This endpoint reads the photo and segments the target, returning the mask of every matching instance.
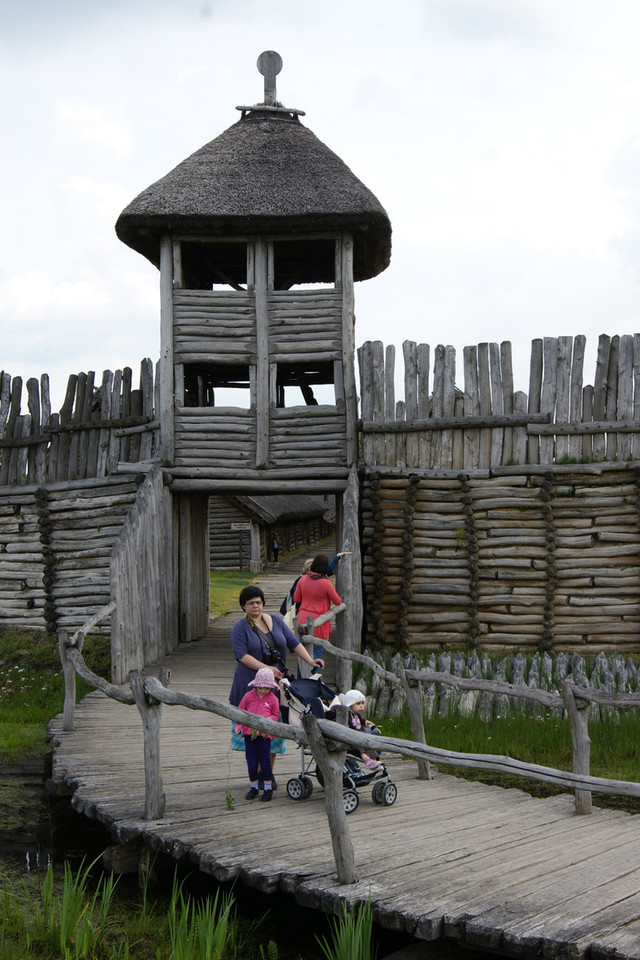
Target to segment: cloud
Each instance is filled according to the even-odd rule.
[[[54,116],[59,125],[61,134],[71,136],[77,141],[91,147],[96,147],[122,157],[129,155],[131,148],[131,136],[128,126],[111,118],[101,108],[73,98],[58,99],[54,104]]]
[[[95,214],[101,220],[110,224],[114,223],[120,212],[130,200],[130,193],[120,184],[113,182],[97,182],[85,176],[77,174],[69,176],[62,184],[62,188],[75,198],[88,199],[92,202],[91,215]]]
[[[23,332],[31,327],[35,328],[45,316],[68,317],[72,324],[76,324],[78,316],[86,317],[92,313],[100,312],[109,302],[108,292],[103,278],[94,277],[73,281],[63,280],[58,282],[42,268],[22,274],[10,277],[2,286],[0,293],[3,305],[3,316],[12,315],[20,321],[20,327]]]
[[[480,42],[511,37],[531,39],[540,35],[541,31],[531,8],[527,9],[513,0],[432,0],[428,7],[429,20],[435,28],[454,37],[465,41]]]

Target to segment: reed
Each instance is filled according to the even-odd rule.
[[[371,905],[369,901],[354,905],[343,904],[342,914],[333,921],[333,926],[330,943],[325,937],[316,937],[326,960],[376,960],[377,954],[377,947],[372,943],[373,917]]]
[[[236,960],[240,959],[255,928],[251,923],[242,932],[235,910],[234,900],[230,893],[217,891],[214,896],[196,901],[184,893],[183,884],[178,882],[176,874],[174,877],[171,898],[167,912],[167,919],[171,949],[171,960]]]
[[[0,960],[13,960],[17,957],[34,960],[127,960],[131,957],[153,957],[160,960],[257,960],[265,955],[257,943],[257,931],[263,920],[238,919],[233,893],[218,890],[213,896],[194,898],[184,892],[183,886],[175,877],[168,903],[160,908],[148,900],[148,891],[143,887],[141,902],[135,905],[119,902],[115,899],[116,882],[112,875],[101,875],[95,883],[91,878],[95,862],[86,867],[82,865],[75,873],[67,863],[61,883],[57,888],[53,869],[50,865],[37,890],[29,890],[26,881],[13,883],[0,876]],[[269,958],[279,956],[277,944],[269,940]]]

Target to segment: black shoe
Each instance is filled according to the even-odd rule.
[[[272,776],[272,789],[274,792],[277,788],[277,782],[275,776]]]
[[[262,801],[267,802],[272,800],[272,796],[273,792],[272,790],[265,790],[262,795],[261,800]]]
[[[246,800],[251,800],[255,798],[259,795],[259,791],[257,788],[251,787],[249,791],[247,793],[245,797]]]
[[[264,786],[264,781],[263,774],[259,772],[258,781],[258,788],[263,790]]]

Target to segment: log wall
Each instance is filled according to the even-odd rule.
[[[362,516],[363,574],[367,642],[405,648],[445,649],[456,646],[515,649],[570,650],[596,654],[601,648],[637,652],[640,647],[640,539],[637,459],[640,455],[640,335],[600,336],[592,386],[584,382],[585,337],[533,340],[528,395],[514,391],[510,344],[482,344],[464,349],[462,386],[456,386],[456,358],[454,348],[404,342],[404,401],[395,403],[395,348],[368,342],[359,351],[362,405],[361,418],[363,495]]]
[[[178,644],[177,600],[178,574],[174,530],[178,522],[171,493],[164,485],[161,469],[156,465],[144,479],[122,525],[107,562],[111,588],[109,599],[115,600],[117,607],[112,617],[111,642],[112,679],[114,683],[124,683],[131,669],[140,669],[171,652]]]
[[[235,501],[221,495],[212,495],[209,499],[209,525],[210,533],[209,542],[210,566],[212,570],[235,570],[246,571],[250,570],[251,550],[251,530],[234,528],[233,524],[249,523],[251,518]],[[268,558],[264,550],[264,544],[261,544],[261,559],[264,563]]]
[[[173,317],[174,358],[176,363],[208,361],[226,356],[236,363],[255,363],[256,347],[255,299],[250,293],[243,291],[221,293],[217,292],[177,289],[173,295]]]
[[[589,651],[614,647],[637,651],[640,641],[640,593],[637,459],[640,455],[640,335],[600,338],[592,386],[584,383],[584,338],[549,338],[532,342],[529,396],[514,391],[509,343],[464,348],[463,387],[456,386],[454,352],[446,346],[431,351],[427,344],[404,343],[404,401],[394,402],[394,349],[368,342],[359,351],[362,404],[361,459],[363,578],[367,641],[402,647],[456,645]],[[71,377],[60,414],[51,414],[47,376],[27,383],[28,413],[21,412],[22,381],[2,374],[0,396],[0,472],[0,614],[2,625],[74,629],[109,599],[108,558],[136,494],[136,484],[126,467],[147,474],[157,453],[153,374],[149,361],[142,362],[139,390],[132,389],[131,371],[104,372],[99,389],[92,374]],[[201,445],[219,444],[220,452],[208,451],[223,463],[225,449],[236,459],[252,446],[242,411],[228,418],[221,409],[183,412],[199,429],[190,434],[190,451],[197,459]],[[336,433],[322,451],[318,475],[329,478],[344,468]],[[287,441],[304,420],[278,409],[271,419]],[[323,429],[333,430],[322,407],[309,407],[302,413],[322,419]],[[306,302],[312,322],[321,324],[311,295]],[[284,529],[277,529],[283,549],[291,549]],[[286,329],[287,316],[273,312]]]
[[[550,468],[540,474],[512,468],[510,473],[448,476],[368,474],[364,482],[362,509],[363,579],[367,642],[406,649],[416,647],[435,649],[470,646],[487,650],[532,648],[596,653],[608,649],[636,653],[640,647],[640,469],[626,465],[603,467],[599,471],[568,467],[561,472]]]
[[[135,501],[138,483],[136,476],[124,476],[77,481],[55,486],[25,486],[0,488],[0,623],[5,628],[43,629],[54,634],[59,628],[72,632],[110,601],[109,557],[128,513]],[[107,622],[99,628],[108,634],[110,628]]]

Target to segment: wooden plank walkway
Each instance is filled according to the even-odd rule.
[[[167,802],[164,819],[150,822],[141,819],[144,803],[142,731],[138,711],[93,692],[77,706],[75,731],[63,733],[61,715],[51,722],[54,780],[73,789],[73,808],[104,823],[118,842],[141,838],[147,846],[178,858],[186,855],[201,870],[223,882],[236,878],[266,892],[286,891],[304,906],[335,913],[345,898],[371,899],[377,923],[429,941],[447,936],[464,944],[513,957],[582,958],[605,960],[640,958],[640,817],[596,808],[592,817],[576,817],[570,795],[540,801],[516,790],[503,790],[437,773],[432,781],[417,781],[415,763],[388,756],[388,766],[398,787],[398,801],[390,808],[373,804],[369,789],[360,790],[361,806],[348,818],[360,881],[351,887],[337,885],[322,790],[314,779],[314,792],[308,800],[294,803],[286,794],[286,780],[300,773],[300,753],[291,743],[275,769],[280,786],[271,804],[243,800],[248,785],[244,755],[230,752],[228,720],[181,707],[163,707],[161,761]],[[233,667],[229,635],[236,613],[212,623],[209,637],[186,645],[162,663],[171,667],[171,689],[227,700]],[[266,579],[267,609],[276,609],[293,576],[284,569]],[[264,857],[265,836],[274,837],[271,854]]]

